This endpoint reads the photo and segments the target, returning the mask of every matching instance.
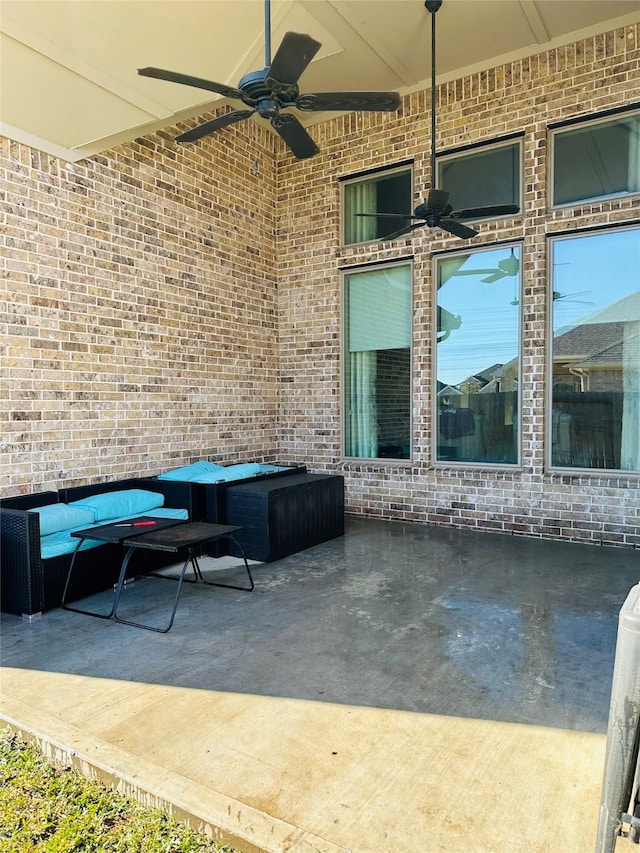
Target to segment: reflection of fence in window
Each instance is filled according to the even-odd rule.
[[[620,469],[624,394],[616,392],[585,392],[555,391],[553,401],[552,434],[552,465],[583,468]]]
[[[515,464],[517,460],[517,392],[465,393],[454,401],[445,397],[441,403],[439,413],[438,461],[455,461],[496,464]]]

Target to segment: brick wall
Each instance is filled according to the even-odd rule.
[[[275,203],[275,157],[271,135],[253,123],[243,123],[243,129],[193,146],[175,145],[172,132],[160,133],[72,165],[5,139],[0,144],[0,188],[2,192],[2,371],[0,488],[5,495],[132,475],[154,474],[192,459],[273,459],[277,444],[277,310],[274,253]]]
[[[640,494],[638,477],[545,473],[544,403],[546,315],[546,236],[573,229],[638,221],[638,200],[620,199],[549,213],[546,202],[547,124],[637,102],[640,89],[640,26],[631,26],[439,86],[437,94],[437,147],[439,151],[524,131],[524,219],[506,220],[495,228],[485,223],[469,245],[480,247],[498,240],[523,239],[522,471],[432,466],[432,299],[432,253],[460,249],[461,241],[427,227],[395,242],[340,248],[339,177],[413,158],[417,204],[430,184],[430,92],[418,92],[404,98],[401,112],[394,114],[342,116],[313,130],[322,154],[308,162],[290,163],[279,171],[279,329],[281,349],[281,453],[307,459],[312,468],[345,472],[349,510],[353,513],[536,536],[640,546]],[[407,257],[414,258],[413,422],[414,463],[341,461],[340,358],[341,268]]]
[[[353,513],[547,537],[640,546],[640,495],[638,477],[544,473],[544,421],[546,236],[566,230],[638,220],[638,206],[628,198],[549,213],[546,208],[547,123],[631,103],[640,91],[640,27],[633,26],[442,85],[438,91],[438,150],[524,131],[526,217],[483,227],[473,246],[523,238],[523,470],[432,467],[432,252],[461,248],[459,240],[426,228],[388,245],[340,248],[340,177],[411,158],[415,161],[416,202],[429,183],[429,92],[408,95],[399,114],[351,114],[310,129],[322,152],[311,160],[297,161],[261,125],[246,121],[191,146],[176,146],[170,129],[73,165],[4,139],[0,144],[0,190],[2,194],[2,365],[0,489],[4,495],[157,471],[198,458],[306,461],[311,470],[345,472],[348,510]],[[341,267],[409,257],[414,258],[413,463],[341,461]]]

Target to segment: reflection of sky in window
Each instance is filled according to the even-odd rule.
[[[477,373],[497,363],[505,364],[518,356],[519,300],[519,274],[505,276],[494,282],[484,282],[511,254],[511,247],[496,249],[472,252],[448,280],[445,266],[441,265],[441,278],[445,280],[438,292],[438,306],[461,319],[460,327],[451,331],[450,335],[437,344],[437,379],[444,384],[456,385],[469,376]],[[513,249],[516,258],[520,258],[520,249],[516,245]]]
[[[597,315],[605,308],[634,293],[638,294],[635,316],[630,311],[629,302],[624,303],[624,314],[618,317],[605,317],[605,322],[622,321],[639,321],[640,314],[640,229],[628,229],[554,240],[551,245],[553,272],[553,330],[558,334],[585,322],[598,322]]]

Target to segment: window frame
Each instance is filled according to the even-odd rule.
[[[412,466],[415,450],[414,383],[415,281],[415,265],[413,256],[403,256],[389,261],[345,266],[340,269],[340,321],[341,325],[340,344],[340,456],[343,463],[375,465]],[[346,359],[348,354],[347,341],[348,318],[347,309],[347,277],[353,274],[394,267],[408,266],[410,271],[410,298],[411,310],[409,334],[409,360],[410,368],[409,391],[409,458],[391,457],[372,457],[352,456],[346,455],[347,425],[347,392]]]
[[[554,336],[553,295],[555,289],[553,269],[553,243],[595,236],[602,234],[629,231],[636,231],[640,240],[640,220],[629,223],[622,223],[614,226],[609,225],[548,234],[546,238],[547,271],[546,280],[546,321],[545,326],[546,336],[545,359],[546,363],[545,376],[545,387],[543,396],[544,406],[544,436],[545,448],[544,457],[545,471],[554,476],[558,475],[596,478],[610,476],[640,479],[640,471],[636,471],[617,468],[602,468],[553,465],[553,433],[554,363]]]
[[[390,164],[339,178],[340,197],[339,202],[339,245],[344,248],[359,246],[382,241],[385,237],[375,237],[368,240],[353,242],[345,242],[345,236],[346,224],[347,220],[345,208],[345,193],[347,187],[366,182],[383,176],[388,177],[408,171],[411,188],[408,213],[412,213],[414,208],[415,188],[415,164],[413,159],[394,164]]]
[[[451,251],[434,254],[432,259],[433,303],[431,307],[431,315],[433,348],[431,389],[432,401],[430,409],[431,425],[431,454],[432,466],[437,469],[450,468],[463,468],[467,470],[485,470],[514,472],[521,471],[523,466],[523,429],[522,425],[523,387],[522,375],[524,338],[523,331],[523,311],[524,285],[522,277],[524,266],[524,242],[522,238],[496,243],[486,244],[466,250]],[[517,424],[516,461],[512,463],[483,461],[475,462],[460,460],[438,460],[439,419],[438,414],[438,350],[437,345],[438,323],[438,263],[443,260],[452,259],[459,256],[472,254],[481,255],[486,252],[501,249],[509,250],[513,247],[519,248],[519,303],[517,307],[518,341],[517,364]]]
[[[557,136],[565,132],[611,123],[617,119],[621,120],[636,116],[640,122],[640,103],[635,103],[623,107],[605,111],[589,116],[585,116],[555,123],[548,125],[547,132],[548,167],[546,185],[548,211],[565,210],[577,207],[595,205],[613,200],[619,200],[636,199],[640,197],[640,190],[630,192],[616,193],[584,198],[556,204],[554,196],[555,161],[555,146],[554,141]]]
[[[499,221],[506,219],[523,217],[524,211],[524,131],[507,136],[445,150],[436,154],[436,164],[435,187],[446,190],[450,190],[441,182],[440,165],[453,160],[462,160],[466,157],[517,145],[517,202],[519,209],[517,213],[509,214],[496,217],[479,217],[464,219],[465,222],[476,222]],[[499,203],[488,201],[483,205],[478,204],[473,206],[492,206]]]

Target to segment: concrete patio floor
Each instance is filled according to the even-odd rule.
[[[185,585],[172,631],[164,635],[57,609],[33,623],[2,614],[2,718],[35,739],[52,756],[70,758],[83,772],[106,780],[144,801],[171,805],[176,814],[248,853],[459,853],[586,853],[595,847],[618,612],[640,575],[640,553],[631,550],[546,541],[362,519],[349,519],[345,536],[274,563],[254,565],[255,592]],[[123,616],[165,619],[174,584],[147,577],[126,587]],[[204,559],[201,566],[208,576],[230,581],[238,561]],[[109,607],[110,592],[91,601]],[[638,850],[623,839],[615,850]]]

